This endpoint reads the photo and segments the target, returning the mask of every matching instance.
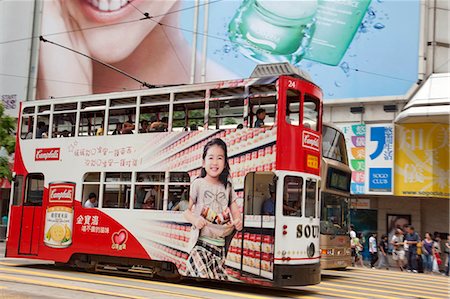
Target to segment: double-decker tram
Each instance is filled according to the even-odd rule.
[[[170,278],[189,277],[279,286],[316,284],[320,282],[319,213],[319,200],[322,133],[322,91],[298,70],[287,64],[259,65],[249,79],[226,81],[27,102],[21,104],[14,169],[15,175],[11,199],[10,220],[6,250],[7,257],[49,260],[95,271],[124,271]]]
[[[349,217],[351,169],[349,167],[345,141],[343,134],[338,128],[330,124],[323,124],[322,132],[323,134],[321,176],[322,176],[321,195],[320,245],[321,253],[321,269],[330,269],[345,268],[351,265],[351,252],[349,234],[348,236],[350,222]]]

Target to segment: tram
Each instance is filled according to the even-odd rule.
[[[321,195],[320,247],[321,251],[321,269],[344,269],[351,266],[351,251],[349,233],[350,220],[349,217],[351,170],[349,166],[344,135],[337,127],[331,124],[323,123],[323,139],[321,173],[322,178]]]
[[[322,133],[322,91],[304,73],[288,64],[259,65],[248,79],[155,88],[151,89],[23,102],[20,110],[6,251],[6,257],[48,260],[98,272],[122,271],[169,278],[192,277],[271,286],[299,286],[320,283],[319,203]],[[223,152],[230,170],[225,178],[232,190],[226,195],[209,190],[204,191],[204,203],[208,209],[196,215],[202,218],[202,228],[188,220],[186,208],[193,214],[199,202],[194,200],[191,188],[199,177],[204,178],[206,145],[219,139],[227,146]],[[214,263],[210,261],[200,244],[215,241]],[[231,206],[230,202],[238,207],[238,215],[217,207]],[[200,271],[195,267],[200,257],[207,268]],[[209,244],[208,254],[214,251]],[[207,227],[214,232],[205,233]]]

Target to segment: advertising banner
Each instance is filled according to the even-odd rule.
[[[365,181],[367,182],[366,186],[365,194],[393,194],[393,156],[394,152],[393,145],[393,125],[391,124],[381,125],[366,125],[366,162]]]
[[[351,185],[350,186],[352,194],[364,194],[366,188],[365,167],[366,151],[365,147],[366,143],[366,124],[351,124],[349,125],[341,125],[339,126],[343,132],[345,137],[350,167],[352,171]]]
[[[450,128],[449,124],[439,124],[422,123],[418,124],[409,124],[395,125],[396,134],[395,157],[395,185],[394,194],[400,196],[441,197],[447,198],[450,196],[449,185],[450,152],[449,148]]]
[[[363,0],[357,1],[303,0],[269,1],[265,0],[193,1],[68,1],[50,0],[44,2],[42,18],[42,34],[49,42],[40,42],[39,78],[37,82],[37,98],[44,98],[138,89],[146,85],[175,84],[243,78],[248,77],[256,65],[262,63],[288,62],[308,72],[316,83],[323,89],[325,99],[361,98],[404,95],[417,81],[420,7],[420,1],[377,1]],[[67,49],[72,49],[118,68],[140,81],[133,79]],[[66,48],[50,43],[54,42]]]

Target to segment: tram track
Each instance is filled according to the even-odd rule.
[[[148,292],[152,292],[178,298],[195,299],[209,299],[213,297],[209,297],[194,295],[189,295],[184,293],[165,290],[165,289],[145,287],[129,284],[124,284],[100,280],[95,280],[88,278],[83,278],[57,274],[46,273],[41,271],[37,271],[0,267],[0,273],[3,272],[8,273],[8,275],[0,275],[0,280],[5,281],[23,283],[71,290],[112,296],[116,296],[124,298],[148,298],[146,295],[145,297],[128,294],[107,291],[91,288],[76,286],[24,277],[25,276],[37,276],[50,279],[54,279],[82,283],[86,283],[112,287],[124,288]]]
[[[115,287],[130,290],[156,293],[176,298],[199,299],[235,298],[264,299],[276,297],[293,298],[318,298],[311,296],[311,291],[279,288],[273,288],[248,286],[230,283],[223,283],[217,284],[206,281],[186,280],[179,284],[174,283],[126,277],[122,274],[118,276],[110,274],[96,274],[73,271],[69,269],[61,269],[69,273],[80,273],[84,277],[77,277],[61,274],[56,274],[45,272],[56,269],[52,266],[33,265],[21,266],[18,270],[18,266],[0,262],[0,277],[0,281],[16,282],[51,287],[67,289],[74,291],[80,291],[110,296],[110,292],[86,287],[75,287],[64,283],[48,282],[41,279],[30,278],[25,276],[30,276],[55,280],[63,280],[66,282],[86,283],[100,285],[106,287]],[[124,293],[113,293],[114,296],[124,298],[148,298],[149,294],[143,297]],[[35,266],[38,266],[40,270],[30,269],[23,269]],[[106,279],[112,279],[115,281],[106,281]],[[233,290],[231,291],[222,289],[224,288]],[[1,274],[6,272],[8,276]],[[167,288],[173,289],[170,292]]]

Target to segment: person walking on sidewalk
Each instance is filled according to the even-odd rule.
[[[391,243],[394,247],[393,254],[393,260],[395,260],[397,264],[401,271],[403,271],[404,267],[405,254],[404,247],[404,240],[403,231],[399,228],[397,228],[395,233],[393,237],[392,238]]]
[[[387,271],[388,269],[389,271],[390,264],[389,266],[388,255],[388,238],[387,234],[383,234],[379,243],[379,258],[378,269],[385,267]]]
[[[377,245],[376,233],[372,233],[369,239],[369,250],[371,258],[370,263],[371,268],[374,269],[375,269],[375,264],[377,261],[378,260]]]
[[[408,263],[408,272],[411,272],[418,273],[417,268],[417,243],[420,242],[420,238],[418,234],[415,231],[413,226],[409,226],[407,229],[407,233],[405,237],[405,245],[407,245],[408,249],[407,257]]]

